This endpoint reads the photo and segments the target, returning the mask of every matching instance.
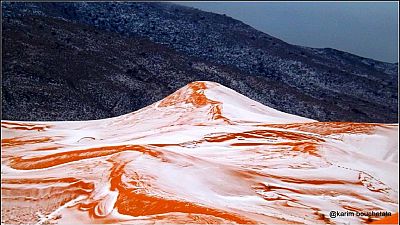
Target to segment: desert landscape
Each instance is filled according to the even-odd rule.
[[[229,2],[196,1],[164,2],[101,1],[45,2],[9,1],[1,1],[2,37],[1,110],[1,225],[92,224],[398,224],[399,198],[398,11],[399,2],[316,2],[312,1],[296,2],[255,1]]]
[[[208,223],[227,224],[341,224],[345,223],[362,224],[377,222],[396,223],[398,215],[398,124],[335,122],[322,122],[282,112],[261,104],[215,82],[199,81],[190,83],[160,101],[134,112],[113,118],[85,121],[25,122],[2,120],[1,125],[2,140],[1,165],[2,224],[99,224],[103,223],[138,224],[204,224]],[[388,218],[370,216],[330,217],[330,211],[347,212],[389,212],[393,215]]]

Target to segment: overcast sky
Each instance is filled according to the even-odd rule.
[[[197,8],[206,11],[225,14],[248,24],[255,28],[289,43],[311,47],[329,47],[345,51],[365,57],[387,62],[398,62],[398,56],[397,52],[398,46],[398,2],[183,2],[176,2],[176,3]]]

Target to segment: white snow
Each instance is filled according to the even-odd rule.
[[[231,221],[209,214],[185,213],[173,211],[154,215],[131,216],[119,213],[117,199],[121,194],[118,189],[111,190],[112,174],[119,170],[121,177],[120,185],[136,193],[168,200],[180,201],[233,214],[257,222],[273,221],[277,223],[290,222],[313,223],[325,223],[315,213],[321,213],[328,217],[331,210],[347,211],[349,207],[364,209],[387,210],[396,213],[398,206],[398,124],[376,125],[371,132],[359,133],[348,132],[326,135],[301,130],[272,127],[267,124],[314,123],[326,130],[326,126],[313,120],[285,113],[263,105],[216,83],[204,82],[207,88],[198,92],[222,107],[222,114],[229,122],[219,119],[212,119],[209,115],[212,104],[195,106],[181,98],[191,94],[190,86],[183,87],[182,96],[175,95],[176,105],[160,106],[161,101],[135,112],[117,117],[94,121],[41,122],[2,121],[2,138],[28,141],[19,145],[2,145],[2,185],[13,190],[32,189],[31,195],[39,194],[33,190],[55,187],[69,188],[67,183],[8,184],[4,182],[10,179],[25,179],[74,178],[94,185],[94,190],[84,190],[89,193],[70,202],[77,203],[95,203],[93,211],[100,219],[89,216],[88,212],[79,210],[77,206],[61,207],[55,212],[63,214],[60,223],[100,223],[108,221],[120,223],[148,223],[156,221],[167,223],[196,223],[191,215],[226,223]],[[20,170],[12,167],[14,157],[25,159],[36,157],[51,157],[55,160],[67,159],[74,150],[74,158],[69,161],[41,169]],[[99,156],[88,157],[88,153],[79,153],[86,150],[111,146],[116,149],[123,145],[127,149]],[[364,223],[363,219],[338,217],[329,219],[334,223]],[[16,127],[27,127],[27,125],[45,125],[50,126],[42,131],[32,130],[17,130]],[[51,140],[29,143],[29,141],[51,136]],[[6,125],[11,122],[25,125]],[[147,151],[135,149],[137,145]],[[63,154],[60,159],[55,154]]]

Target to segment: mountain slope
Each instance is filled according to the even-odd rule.
[[[138,111],[113,118],[89,121],[36,122],[2,121],[2,223],[56,223],[60,224],[115,223],[121,224],[178,223],[236,223],[240,224],[253,223],[303,223],[362,224],[377,220],[381,217],[329,217],[329,211],[397,212],[398,204],[398,141],[398,125],[337,122],[321,122],[281,112],[263,105],[219,84],[211,82],[193,82],[161,100]]]
[[[268,106],[287,112],[323,121],[397,122],[397,69],[398,65],[368,59],[331,49],[315,49],[291,45],[229,17],[171,4],[157,3],[3,3],[3,85],[3,119],[28,120],[80,120],[102,118],[120,115],[143,107],[161,99],[173,91],[191,81],[200,80],[216,81]],[[31,89],[45,90],[39,92]]]

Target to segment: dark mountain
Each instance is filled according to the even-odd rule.
[[[227,16],[205,12],[191,8],[165,3],[9,3],[2,3],[2,68],[2,119],[19,120],[87,120],[115,116],[134,111],[161,99],[191,81],[206,80],[218,82],[264,104],[282,111],[323,121],[398,122],[398,64],[385,63],[328,48],[324,49],[309,48],[288,44]]]

